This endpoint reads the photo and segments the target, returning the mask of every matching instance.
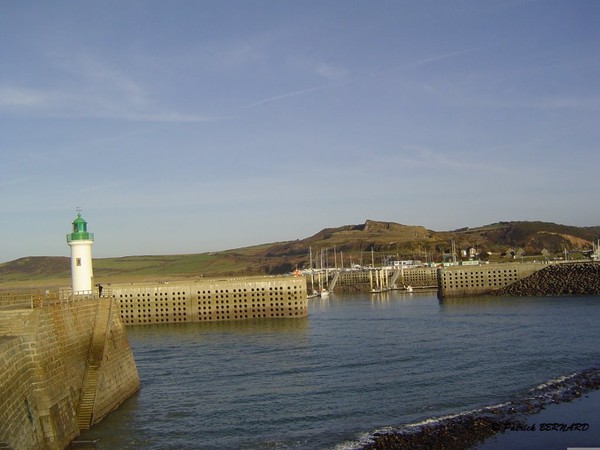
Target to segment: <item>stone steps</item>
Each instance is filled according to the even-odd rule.
[[[112,315],[112,300],[99,302],[90,349],[88,356],[88,361],[86,371],[84,378],[77,416],[78,426],[80,430],[85,430],[91,427],[93,419],[93,413],[96,399],[98,371],[102,363],[107,336]]]
[[[82,394],[79,405],[77,418],[78,422],[78,426],[80,430],[85,430],[90,428],[93,415],[96,393],[97,371],[97,367],[89,366],[86,372],[84,383],[82,389],[83,394]]]

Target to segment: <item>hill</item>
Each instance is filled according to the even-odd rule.
[[[525,255],[540,258],[542,251],[549,257],[566,252],[581,252],[592,248],[592,243],[600,237],[600,227],[577,227],[544,222],[501,222],[480,227],[438,232],[419,226],[405,225],[397,223],[368,220],[363,224],[324,229],[312,236],[302,239],[217,252],[183,255],[133,256],[118,258],[103,258],[94,260],[94,274],[97,282],[174,279],[180,277],[225,276],[242,276],[284,273],[309,266],[309,249],[318,264],[337,265],[370,264],[373,257],[378,265],[384,256],[400,259],[418,259],[424,261],[441,261],[443,254],[451,251],[453,241],[458,250],[473,248],[484,258],[499,258],[511,248],[515,251],[522,249]],[[69,259],[65,257],[26,257],[0,265],[0,287],[56,284],[64,286],[69,284]]]

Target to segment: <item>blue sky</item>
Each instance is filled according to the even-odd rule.
[[[600,225],[600,210],[597,206],[600,128],[600,2],[594,0],[310,1],[245,0],[241,1],[0,1],[0,233],[0,262],[33,255],[69,255],[65,239],[79,206],[95,235],[94,257],[205,252],[307,237],[326,227],[363,223],[367,219],[419,225],[439,231],[509,220],[540,220],[582,226]]]

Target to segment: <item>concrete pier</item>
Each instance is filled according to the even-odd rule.
[[[125,325],[145,325],[167,323],[243,320],[261,318],[295,318],[307,316],[307,302],[306,283],[303,277],[255,277],[257,278],[219,280],[215,279],[197,280],[193,281],[155,284],[115,284],[105,287],[104,293],[113,297],[119,304],[121,317]]]
[[[449,266],[438,269],[438,298],[459,297],[465,297],[485,294],[495,290],[501,289],[526,277],[547,266],[546,264],[526,263],[513,263],[509,264],[461,265],[453,266]]]

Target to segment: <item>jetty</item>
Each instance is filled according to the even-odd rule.
[[[555,295],[600,295],[600,262],[595,260],[548,262],[518,262],[487,264],[449,264],[436,267],[425,266],[396,269],[392,268],[340,269],[317,269],[308,274],[304,273],[309,285],[311,278],[318,278],[327,291],[351,292],[366,291],[376,294],[395,290],[410,292],[422,290],[436,290],[439,299],[479,296],[483,295],[510,296],[528,295],[532,296]]]

